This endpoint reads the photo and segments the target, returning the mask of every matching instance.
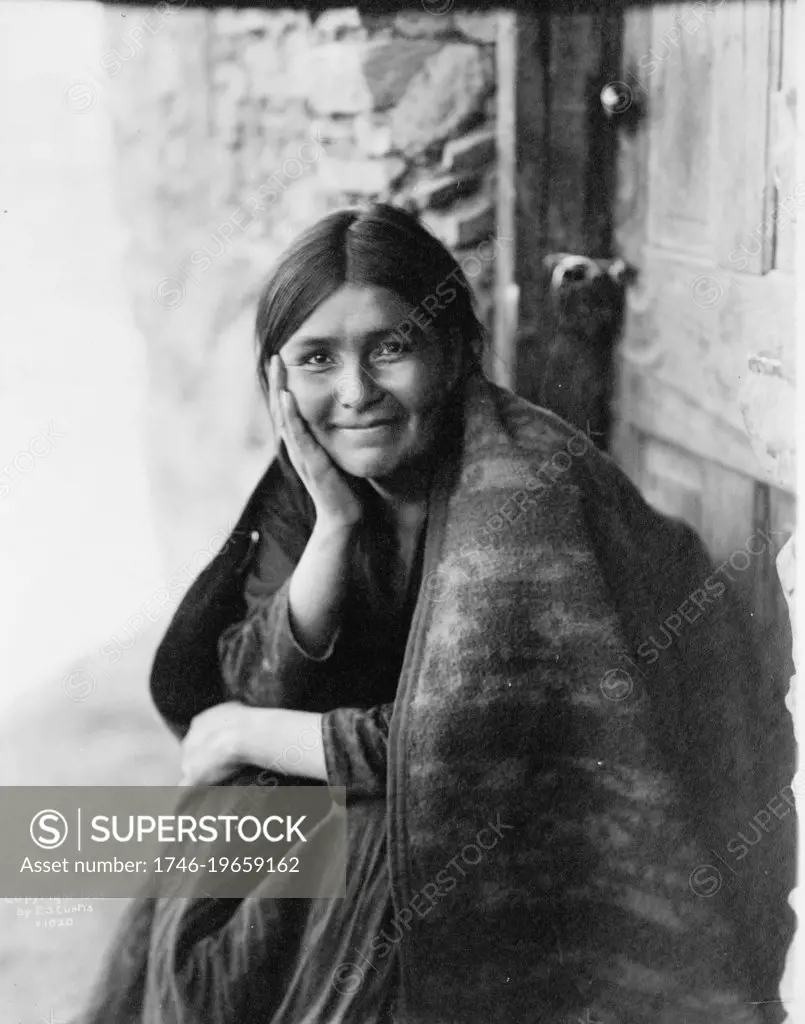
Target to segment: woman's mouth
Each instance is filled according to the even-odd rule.
[[[338,429],[346,431],[350,433],[363,435],[364,434],[371,434],[384,432],[394,425],[395,420],[380,420],[365,424],[345,425],[336,425]]]

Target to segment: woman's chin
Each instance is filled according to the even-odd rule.
[[[342,470],[352,476],[366,479],[381,478],[388,475],[398,468],[399,460],[396,453],[386,453],[379,451],[367,451],[363,453],[352,453],[337,460],[339,465]]]

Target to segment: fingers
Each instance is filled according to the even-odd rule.
[[[292,397],[287,390],[278,390],[278,401],[281,411],[283,427],[282,439],[284,440],[288,454],[295,469],[302,476],[304,467],[299,442],[300,429],[299,418],[294,406]]]
[[[293,397],[287,389],[287,369],[279,355],[275,354],[271,359],[269,365],[269,403],[273,411],[278,444],[280,440],[284,441],[290,458],[297,471],[301,473],[302,468],[301,464],[300,437],[307,435],[304,422],[299,414]]]
[[[283,390],[287,389],[287,369],[280,355],[276,353],[277,378],[279,390]]]
[[[287,389],[287,370],[280,356],[275,354],[271,359],[269,365],[269,403],[276,411],[275,428],[279,438],[284,442],[291,463],[309,491],[312,479],[332,468],[332,463],[324,450],[315,439],[301,415],[294,397]]]
[[[194,778],[192,768],[192,761],[186,750],[183,750],[180,766],[180,779],[178,785],[181,787],[188,787],[194,785]]]
[[[283,417],[287,430],[297,439],[306,432],[306,426],[300,415],[293,395],[287,389],[280,392],[283,411]]]
[[[311,449],[312,438],[309,433],[305,422],[300,415],[294,396],[287,389],[282,386],[285,382],[285,369],[278,357],[278,367],[276,371],[277,400],[281,415],[283,432],[282,436],[295,467],[301,475],[303,454]]]
[[[190,750],[186,751],[180,766],[180,778],[178,786],[184,788],[199,786],[214,785],[221,779],[225,778],[232,770],[230,759],[211,751],[208,747],[197,750]]]
[[[310,432],[298,409],[294,396],[286,390],[281,392],[281,398],[283,406],[283,416],[286,429],[285,440],[297,470],[304,479],[304,472],[312,470],[318,465],[324,466],[329,465],[329,458]]]
[[[273,355],[269,361],[269,409],[272,419],[277,447],[279,447],[280,440],[284,439],[285,428],[280,397],[279,376],[284,368],[278,355]]]

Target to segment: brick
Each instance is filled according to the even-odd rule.
[[[355,114],[373,109],[374,99],[367,82],[363,67],[365,43],[341,41],[327,44],[311,49],[307,56],[307,98],[315,113],[332,115],[345,114]]]
[[[432,58],[442,50],[442,44],[432,40],[411,40],[396,39],[376,41],[366,48],[363,66],[368,86],[374,98],[374,110],[385,110],[398,103],[405,94],[411,80],[417,76]]]
[[[234,108],[246,98],[248,87],[248,80],[246,72],[240,64],[232,62],[222,62],[214,68],[211,83],[212,87],[211,91],[216,102],[229,103]]]
[[[312,121],[310,133],[311,137],[321,138],[323,145],[338,143],[355,144],[355,120],[348,118],[339,119],[323,118]]]
[[[493,163],[496,158],[496,140],[494,131],[486,128],[471,133],[463,137],[448,142],[444,148],[442,160],[442,169],[449,172],[462,173],[482,168]]]
[[[416,184],[411,190],[411,197],[419,209],[427,209],[440,210],[450,205],[458,199],[465,197],[477,189],[479,181],[477,176],[468,175],[461,177],[451,176],[434,179],[426,178]]]
[[[415,13],[407,11],[397,15],[394,21],[394,29],[401,34],[410,37],[417,37],[434,38],[451,34],[455,31],[452,15],[436,16],[425,12]]]
[[[375,37],[379,35],[390,36],[393,32],[395,15],[391,13],[373,13],[367,10],[360,12],[361,21],[368,31]]]
[[[385,118],[379,122],[366,115],[358,115],[354,121],[354,133],[357,146],[364,155],[372,157],[385,157],[392,151],[392,144],[391,131]]]
[[[479,242],[491,236],[495,229],[495,209],[493,201],[488,196],[468,202],[459,207],[455,207],[447,214],[428,211],[422,215],[422,222],[451,250],[462,249]]]
[[[320,181],[327,189],[337,192],[370,196],[387,192],[404,173],[408,167],[404,161],[397,158],[384,160],[350,160],[328,159],[321,162]]]
[[[442,47],[411,81],[403,97],[389,117],[394,147],[412,158],[427,152],[455,135],[465,125],[475,117],[493,83],[491,61],[481,53],[477,46],[460,43],[449,43]]]
[[[317,17],[313,27],[313,36],[316,41],[325,42],[339,41],[347,37],[366,39],[367,35],[367,30],[356,8],[342,8],[323,12]]]
[[[259,37],[251,36],[239,42],[229,61],[243,67],[250,79],[254,100],[281,111],[290,100],[304,100],[308,95],[310,74],[310,32],[301,28],[299,19],[288,18],[287,13],[273,15],[269,23],[269,32]]]
[[[488,44],[494,44],[497,37],[498,23],[499,19],[496,13],[477,14],[457,13],[455,17],[455,27],[464,35],[471,40]]]
[[[262,34],[267,31],[268,26],[272,19],[271,12],[251,9],[230,9],[222,8],[214,13],[214,25],[216,33],[223,35],[240,35],[250,33]],[[308,25],[310,20],[306,18]]]
[[[426,40],[399,40],[377,39],[366,42],[345,39],[340,41],[321,45],[310,51],[300,71],[307,76],[308,98],[315,112],[325,114],[357,114],[383,110],[395,105],[404,94],[410,81],[441,47],[437,42]]]

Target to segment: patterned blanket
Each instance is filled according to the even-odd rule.
[[[379,957],[396,941],[402,944],[405,1024],[570,1024],[728,1024],[759,1020],[746,994],[745,973],[710,847],[752,771],[737,754],[750,748],[736,695],[759,684],[745,636],[730,614],[718,614],[686,631],[652,663],[634,661],[640,642],[712,575],[713,568],[693,531],[652,511],[612,461],[563,421],[477,376],[468,383],[463,454],[454,476],[441,475],[431,508],[421,599],[415,615],[398,693],[389,747],[390,848],[396,923],[374,948]]]

